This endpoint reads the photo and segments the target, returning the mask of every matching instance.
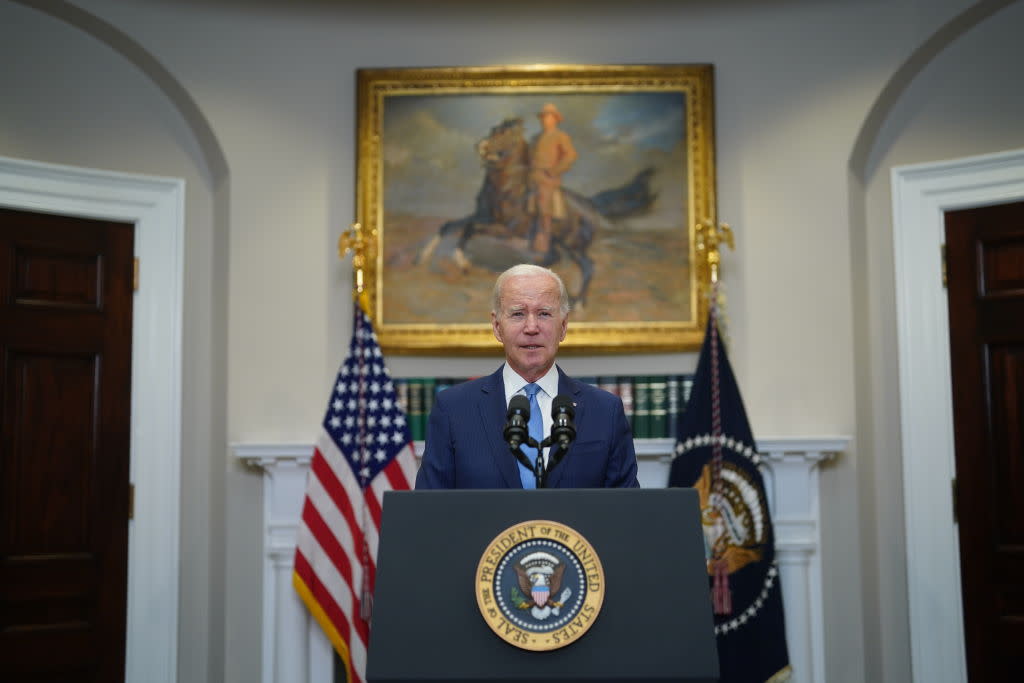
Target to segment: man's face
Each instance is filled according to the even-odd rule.
[[[566,337],[568,318],[562,315],[559,306],[559,288],[557,282],[548,275],[538,274],[512,277],[504,283],[501,296],[501,307],[498,315],[492,314],[492,324],[495,337],[504,345],[506,360],[511,368],[529,382],[537,380],[547,372],[554,362],[559,344]]]
[[[548,112],[541,115],[540,119],[544,130],[551,130],[557,127],[558,123],[558,118],[552,113]]]

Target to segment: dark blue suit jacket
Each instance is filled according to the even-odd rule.
[[[437,394],[429,420],[425,450],[416,480],[416,489],[451,489],[522,488],[517,462],[503,438],[507,407],[501,368],[491,375],[448,388]],[[558,393],[568,396],[575,402],[575,422],[577,437],[562,460],[551,472],[547,483],[550,488],[638,487],[636,460],[631,432],[620,398],[603,390],[570,378],[559,368]]]

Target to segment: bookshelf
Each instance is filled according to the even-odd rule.
[[[654,452],[665,445],[658,440],[667,440],[668,448],[657,453],[670,453],[679,417],[685,409],[693,382],[693,374],[665,374],[661,375],[629,375],[576,377],[578,381],[590,384],[620,397],[627,417],[632,427],[634,438],[638,440],[637,452]],[[398,399],[406,414],[414,443],[425,439],[427,421],[436,395],[452,385],[467,381],[467,378],[442,377],[405,377],[393,379]]]

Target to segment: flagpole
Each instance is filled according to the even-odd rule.
[[[717,223],[709,218],[697,223],[695,231],[696,240],[695,244],[699,264],[701,257],[710,274],[710,285],[705,293],[708,299],[709,315],[714,316],[716,325],[720,322],[724,305],[724,296],[720,291],[720,274],[721,254],[719,246],[724,243],[732,250],[735,250],[734,236],[731,227],[726,223]]]
[[[364,270],[375,244],[376,230],[371,230],[369,236],[359,222],[353,222],[349,229],[340,235],[338,244],[339,256],[343,261],[351,250],[354,275],[354,285],[353,296],[355,303],[353,314],[353,334],[357,344],[356,355],[359,366],[358,379],[359,392],[358,441],[360,454],[368,452],[365,407],[366,403],[364,379],[366,375],[364,365],[366,361],[363,351],[365,339],[361,329],[360,313],[369,316],[369,304],[365,284]],[[360,507],[360,528],[363,541],[359,552],[362,569],[362,584],[360,592],[360,618],[369,623],[372,612],[372,589],[370,581],[371,558],[367,538],[368,507],[364,495]],[[360,474],[360,489],[364,491],[368,483],[366,474]]]
[[[340,235],[338,243],[339,258],[343,260],[351,251],[354,274],[354,284],[353,297],[366,314],[370,315],[368,296],[365,285],[365,270],[369,261],[376,256],[376,229],[365,230],[360,222],[353,222],[349,228]]]
[[[721,314],[720,273],[721,256],[719,245],[723,243],[735,250],[733,232],[728,224],[704,220],[696,226],[696,251],[704,256],[710,275],[710,286],[707,292],[710,322],[707,333],[710,337],[712,402],[712,429],[711,488],[709,492],[708,506],[712,516],[722,516],[724,483],[721,473],[723,464],[722,442],[722,425],[719,388],[720,384],[718,344],[725,340],[720,340],[719,322]],[[719,615],[729,615],[732,611],[732,600],[728,576],[728,562],[722,554],[722,548],[711,548],[710,561],[713,579],[712,592],[713,612]]]

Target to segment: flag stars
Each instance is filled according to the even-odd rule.
[[[374,380],[370,385],[370,389],[371,393],[376,394],[380,393],[381,389],[380,383]]]
[[[341,399],[335,399],[332,404],[334,412],[340,412],[344,405]]]
[[[339,417],[333,416],[329,422],[330,426],[334,429],[338,429],[341,425],[341,421]]]
[[[397,431],[393,432],[392,441],[397,444],[401,444],[404,440],[404,433]]]
[[[387,457],[386,451],[382,449],[378,449],[375,453],[375,457],[378,462],[384,462]]]

